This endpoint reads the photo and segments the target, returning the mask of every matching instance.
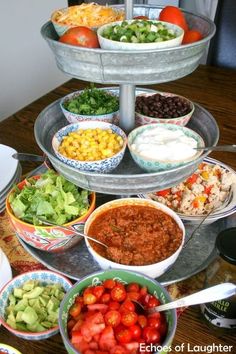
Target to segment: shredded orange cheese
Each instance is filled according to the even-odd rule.
[[[52,15],[51,20],[61,25],[74,26],[72,27],[79,26],[94,27],[98,27],[104,24],[117,21],[120,21],[124,19],[124,11],[120,10],[107,6],[102,6],[95,3],[82,3],[84,4],[68,7],[68,8],[55,11]]]

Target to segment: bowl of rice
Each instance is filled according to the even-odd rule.
[[[176,212],[184,222],[194,224],[199,224],[205,216],[204,224],[209,224],[220,219],[228,216],[232,214],[236,211],[236,172],[228,166],[217,160],[207,157],[203,161],[198,167],[195,173],[179,184],[170,188],[163,190],[146,194],[139,194],[139,197],[154,200],[167,206]]]

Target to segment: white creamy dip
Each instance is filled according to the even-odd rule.
[[[142,156],[154,160],[162,161],[166,160],[172,162],[176,161],[183,160],[190,158],[196,154],[196,152],[193,148],[197,147],[197,141],[193,138],[187,136],[180,130],[175,131],[158,125],[158,127],[153,127],[153,129],[148,129],[137,135],[133,142],[131,146],[133,150]]]

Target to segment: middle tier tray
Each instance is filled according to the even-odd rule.
[[[39,115],[35,123],[34,131],[36,140],[39,146],[48,157],[55,169],[67,179],[82,188],[106,194],[121,195],[130,195],[160,190],[167,188],[179,183],[194,172],[199,164],[209,153],[204,153],[197,159],[181,167],[165,171],[150,173],[144,172],[132,159],[130,154],[127,150],[121,164],[109,174],[104,174],[92,172],[84,172],[69,166],[59,160],[54,153],[52,147],[52,138],[57,131],[68,123],[62,112],[59,104],[60,100],[57,100],[43,110]],[[204,141],[207,146],[212,146],[217,144],[219,137],[219,131],[217,123],[211,114],[201,106],[195,103],[195,111],[187,126],[201,135]],[[153,90],[136,88],[136,95],[143,93],[153,92]],[[113,87],[112,90],[119,96],[119,87]]]

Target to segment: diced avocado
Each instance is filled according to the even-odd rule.
[[[27,328],[25,323],[21,322],[17,322],[16,325],[16,329],[22,331],[27,331]]]
[[[19,288],[15,288],[13,293],[16,298],[22,298],[23,296],[23,289]]]
[[[48,321],[44,321],[40,323],[42,324],[41,325],[45,327],[46,328],[52,328],[53,327],[53,323]]]
[[[38,322],[35,322],[37,323],[31,325],[29,324],[26,325],[27,330],[31,331],[32,332],[41,332],[45,330],[46,328],[43,326]]]
[[[51,310],[52,311],[56,310],[59,306],[60,303],[59,300],[58,300],[54,297],[52,296],[47,305],[48,312],[49,311]]]
[[[12,319],[7,318],[6,322],[11,328],[16,329],[17,327],[16,326],[16,322],[11,320]]]
[[[41,295],[43,296],[39,296],[39,303],[40,303],[44,306],[46,306],[49,301],[50,297],[46,298],[44,297],[46,296]]]
[[[56,312],[50,312],[50,313],[47,318],[48,320],[49,321],[53,323],[57,323],[58,321],[58,313]]]
[[[10,294],[9,297],[9,305],[15,305],[17,300],[16,299],[14,295],[12,294]]]
[[[35,288],[38,284],[38,281],[32,280],[28,280],[30,281],[25,282],[22,288],[22,289],[26,291],[30,291]]]
[[[20,300],[15,306],[14,311],[16,312],[20,311],[24,311],[24,310],[28,305],[28,300],[23,298],[23,299]]]
[[[36,287],[30,291],[24,294],[23,297],[24,298],[33,299],[31,298],[36,298],[40,295],[41,295],[44,290],[44,288],[42,287],[36,286],[38,287]]]
[[[37,312],[38,318],[40,323],[45,320],[47,319],[48,315],[47,310],[44,308],[42,306],[40,312],[39,310],[38,312],[36,308],[36,314]]]
[[[11,321],[16,322],[16,320],[13,312],[10,312],[8,316],[8,319]]]
[[[16,322],[21,322],[22,321],[22,317],[23,311],[18,311],[16,315]]]
[[[7,307],[6,310],[6,314],[11,314],[9,313],[14,312],[15,308],[15,306],[13,305],[11,305]]]
[[[22,315],[22,320],[28,324],[32,325],[33,324],[37,321],[38,317],[37,313],[36,312],[32,307],[28,306],[27,306],[24,311]]]
[[[35,304],[36,303],[38,302],[38,299],[34,298],[35,299],[29,299],[28,302],[29,306],[32,306],[32,308]]]

